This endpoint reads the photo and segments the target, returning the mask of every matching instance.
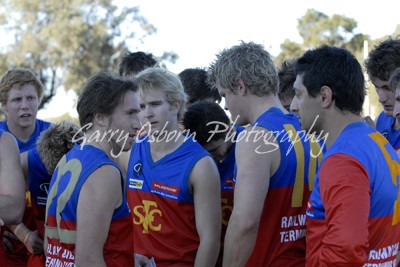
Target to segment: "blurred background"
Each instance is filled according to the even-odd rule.
[[[93,74],[101,70],[117,72],[118,60],[127,50],[151,53],[167,68],[177,74],[186,68],[207,67],[214,59],[214,55],[225,48],[238,44],[240,40],[261,43],[273,56],[277,65],[285,59],[302,55],[304,51],[322,44],[327,44],[347,48],[355,55],[363,66],[369,51],[380,41],[390,36],[396,38],[400,33],[399,3],[392,0],[383,0],[375,2],[348,0],[245,1],[177,0],[121,0],[117,1],[97,0],[0,0],[0,71],[1,75],[11,68],[24,67],[32,69],[40,78],[46,89],[39,113],[38,118],[55,122],[65,119],[77,122],[76,100],[86,80]],[[364,115],[370,115],[374,120],[381,110],[373,85],[368,81],[368,93],[364,107]]]

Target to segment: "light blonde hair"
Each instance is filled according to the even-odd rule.
[[[39,155],[49,174],[53,173],[59,161],[74,145],[73,140],[80,140],[81,137],[83,137],[83,133],[80,129],[78,125],[69,121],[65,120],[56,124],[52,124],[49,128],[41,133],[37,141],[37,147]]]
[[[135,77],[134,81],[138,86],[140,94],[144,92],[149,92],[156,90],[161,90],[164,92],[167,102],[171,105],[178,103],[180,103],[180,108],[178,112],[178,121],[182,120],[185,110],[185,105],[187,100],[187,96],[185,92],[181,81],[179,76],[165,69],[161,68],[152,67],[146,69],[141,72]]]

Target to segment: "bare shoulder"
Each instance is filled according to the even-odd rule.
[[[17,142],[14,136],[11,134],[7,132],[4,132],[1,137],[0,140],[0,144],[1,148],[7,149],[8,148],[15,150],[15,148],[18,148]]]
[[[189,179],[191,184],[194,185],[199,183],[208,184],[203,181],[207,181],[212,183],[212,181],[219,181],[219,174],[218,169],[215,162],[211,157],[212,156],[205,156],[198,161],[193,168],[190,174],[190,178]]]
[[[275,137],[274,133],[262,127],[256,126],[250,126],[245,131],[241,132],[236,141],[236,156],[242,158],[264,158],[273,156],[274,158],[279,152],[279,144]]]
[[[93,181],[94,185],[99,186],[107,184],[111,185],[120,180],[121,178],[121,173],[119,169],[115,166],[110,164],[105,164],[98,168],[89,176],[88,181]]]

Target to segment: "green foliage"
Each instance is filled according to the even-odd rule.
[[[353,32],[357,27],[357,22],[353,19],[341,15],[335,14],[330,17],[323,13],[310,8],[304,16],[299,19],[297,28],[302,39],[302,43],[297,43],[287,39],[281,44],[281,53],[275,59],[277,65],[281,65],[282,62],[287,59],[300,56],[308,49],[314,48],[324,44],[345,48],[352,52],[364,67],[364,41],[368,41],[368,53],[377,44],[388,37],[387,35],[372,41],[369,35]],[[372,84],[369,81],[367,84],[367,99],[369,102],[369,107],[366,107],[363,115],[370,115],[374,120],[382,110],[382,106],[378,101],[378,97]],[[395,31],[391,36],[395,38],[400,35],[400,25],[398,25]],[[368,77],[366,73],[365,77],[368,82]]]
[[[42,105],[46,103],[55,95],[57,88],[62,87],[66,90],[73,90],[79,93],[87,78],[98,71],[105,70],[114,71],[117,63],[118,58],[122,51],[126,49],[125,39],[134,37],[139,39],[156,31],[155,27],[140,15],[138,7],[129,7],[118,9],[113,1],[101,0],[92,1],[88,0],[48,0],[44,1],[38,0],[3,0],[0,10],[0,24],[9,41],[0,46],[0,72],[3,73],[8,69],[16,67],[28,67],[38,74],[46,88],[45,94]],[[143,36],[136,36],[134,30],[127,34],[122,34],[122,27],[127,24],[131,25],[137,32],[141,32]]]
[[[50,118],[46,118],[46,122],[47,121],[54,123],[57,123],[62,121],[65,120],[72,122],[78,125],[79,125],[79,119],[77,117],[73,117],[68,113],[66,113],[58,117]]]
[[[279,65],[286,59],[300,56],[307,50],[324,44],[347,48],[360,60],[362,60],[363,42],[370,39],[368,35],[353,33],[358,24],[354,19],[335,14],[330,17],[323,13],[309,8],[304,16],[298,19],[298,31],[303,40],[301,44],[289,40],[285,40],[281,46],[282,52],[276,57],[276,63]]]

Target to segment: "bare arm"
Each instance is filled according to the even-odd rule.
[[[40,237],[38,231],[30,231],[23,223],[16,225],[10,225],[9,227],[18,238],[26,247],[29,252],[33,254],[39,254],[43,253],[43,241]],[[20,154],[20,160],[25,183],[28,184],[28,176],[29,178],[28,169],[29,171],[28,162],[28,151],[27,151]]]
[[[107,238],[112,217],[115,208],[119,206],[122,202],[122,196],[120,174],[116,167],[109,165],[104,165],[91,174],[84,184],[79,195],[77,215],[78,221],[77,220],[76,259],[75,263],[77,267],[82,266],[88,267],[93,266],[99,267],[106,266],[103,253],[103,248]]]
[[[215,164],[211,157],[204,157],[194,167],[190,175],[190,184],[192,185],[194,198],[196,226],[200,239],[200,244],[197,252],[194,266],[215,266],[219,251],[220,245],[221,224],[220,185],[219,173]]]
[[[237,174],[234,195],[234,205],[232,213],[225,238],[225,245],[223,262],[223,266],[227,266],[231,267],[238,266],[245,266],[245,265],[253,250],[256,241],[259,225],[259,223],[263,208],[265,199],[268,191],[271,174],[274,170],[273,163],[274,160],[280,159],[279,149],[270,144],[266,145],[262,139],[256,141],[250,135],[247,140],[243,139],[237,143],[235,153],[237,168]],[[276,142],[273,143],[277,146]]]
[[[19,150],[15,139],[10,133],[3,133],[0,139],[0,217],[4,222],[6,224],[18,224],[21,222],[25,207],[25,185],[21,168]]]

